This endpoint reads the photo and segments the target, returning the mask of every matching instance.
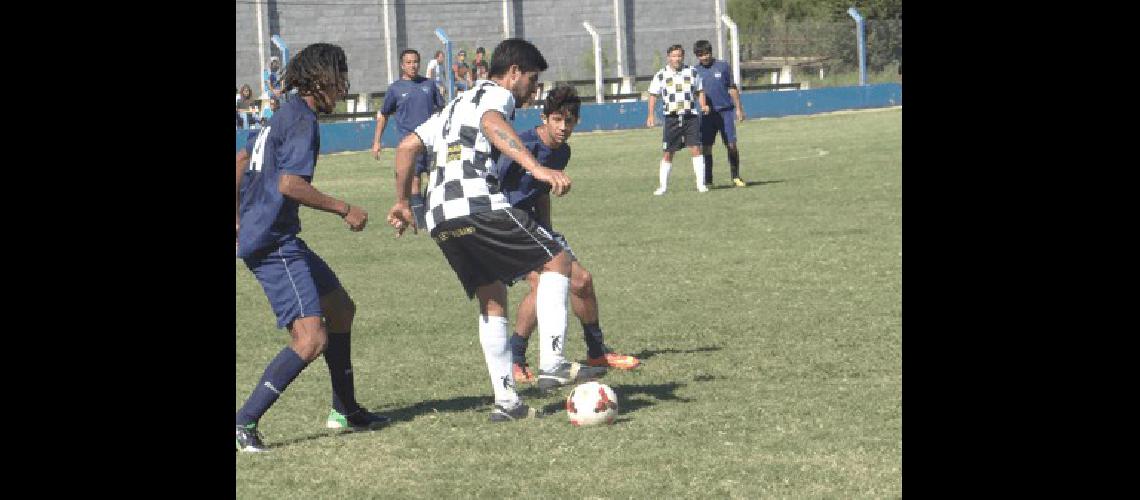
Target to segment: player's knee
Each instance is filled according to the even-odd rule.
[[[577,296],[586,296],[592,288],[593,281],[591,273],[583,268],[580,273],[575,273],[572,277],[570,285],[571,285],[571,292]]]
[[[737,147],[736,143],[727,143],[726,146],[727,150],[731,153],[736,153],[737,151]]]
[[[292,346],[297,352],[299,356],[307,362],[311,362],[323,353],[327,345],[327,335],[322,327],[320,327],[319,319],[316,321],[306,321],[310,318],[303,318],[294,323],[293,330],[293,341]]]

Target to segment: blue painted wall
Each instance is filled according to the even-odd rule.
[[[896,106],[902,104],[902,88],[900,84],[887,83],[862,86],[838,87],[793,91],[760,91],[743,93],[740,97],[748,119],[811,114],[843,110]],[[582,118],[575,132],[643,128],[646,117],[646,102],[583,104],[581,111]],[[375,127],[375,120],[321,124],[321,153],[370,150]],[[540,124],[540,110],[536,108],[516,109],[514,124],[515,129],[521,131]],[[399,141],[393,120],[389,120],[383,138],[384,147],[394,147]],[[249,131],[237,131],[235,152],[245,145]],[[657,117],[662,117],[658,108]]]

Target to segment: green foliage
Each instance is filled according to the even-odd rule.
[[[366,407],[395,417],[396,423],[378,432],[345,435],[323,429],[330,402],[329,376],[323,360],[314,362],[291,385],[260,423],[271,453],[236,456],[236,498],[897,498],[901,496],[901,109],[745,121],[738,126],[742,175],[750,187],[730,189],[723,145],[714,146],[716,187],[706,194],[696,193],[687,151],[676,155],[668,194],[654,197],[660,157],[661,129],[574,134],[570,175],[574,190],[552,201],[554,227],[564,233],[593,277],[608,345],[643,357],[644,365],[635,372],[612,371],[602,380],[616,390],[622,411],[613,427],[573,428],[561,408],[567,391],[543,398],[528,386],[522,393],[528,403],[556,411],[549,419],[507,424],[488,423],[491,391],[476,329],[477,304],[467,299],[436,244],[424,233],[395,239],[383,216],[394,200],[391,149],[385,149],[378,163],[366,152],[322,155],[314,182],[316,188],[365,208],[372,219],[364,232],[350,232],[336,215],[301,208],[302,237],[335,271],[357,305],[352,348],[357,396]],[[278,329],[260,286],[240,261],[236,261],[236,411],[273,357],[290,339]],[[586,353],[577,319],[569,318],[566,356],[581,361]],[[527,285],[510,289],[512,314]],[[532,367],[539,363],[537,338],[527,352]]]
[[[580,67],[586,75],[594,75],[595,71],[595,55],[592,45],[583,52],[579,58],[580,63]],[[611,69],[608,55],[614,52],[612,46],[605,43],[601,43],[602,61],[602,73],[604,77],[610,74],[616,74],[616,70]],[[594,93],[591,89],[590,96]]]

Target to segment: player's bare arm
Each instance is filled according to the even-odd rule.
[[[397,237],[401,236],[409,225],[413,228],[413,234],[417,232],[414,220],[414,216],[409,206],[409,200],[412,188],[411,184],[416,156],[425,150],[423,142],[416,133],[409,133],[398,145],[395,153],[396,201],[387,214],[387,222],[397,230]]]
[[[646,122],[646,127],[655,127],[655,113],[654,113],[656,101],[656,95],[650,94],[648,100],[648,114]]]
[[[742,105],[740,99],[738,90],[735,86],[731,86],[728,90],[729,94],[733,101],[736,109],[736,121],[740,122],[745,119],[745,113]]]
[[[708,114],[710,110],[706,100],[706,96],[703,90],[698,92],[699,96],[699,101],[701,109],[701,113],[704,115]]]
[[[508,156],[531,174],[536,180],[550,184],[552,192],[559,197],[565,194],[571,189],[571,179],[563,172],[548,168],[540,164],[534,157],[522,144],[521,140],[502,114],[496,111],[486,111],[481,118],[480,125],[484,133],[495,147]]]
[[[344,219],[352,231],[362,231],[367,223],[367,212],[359,206],[353,206],[345,202],[323,194],[302,177],[289,174],[282,174],[278,186],[279,191],[285,196],[301,204],[314,209],[337,214]]]
[[[235,212],[236,224],[240,227],[240,185],[245,171],[248,166],[250,160],[250,156],[248,152],[244,147],[236,154],[236,174],[235,197],[236,201],[235,206]]]
[[[374,133],[374,139],[371,150],[375,160],[378,160],[382,149],[381,140],[388,118],[388,116],[377,112],[377,118],[376,129]]]

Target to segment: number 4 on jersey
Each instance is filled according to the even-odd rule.
[[[261,171],[261,167],[263,162],[264,150],[264,146],[270,131],[270,127],[266,126],[258,135],[254,145],[248,170],[253,171]]]

